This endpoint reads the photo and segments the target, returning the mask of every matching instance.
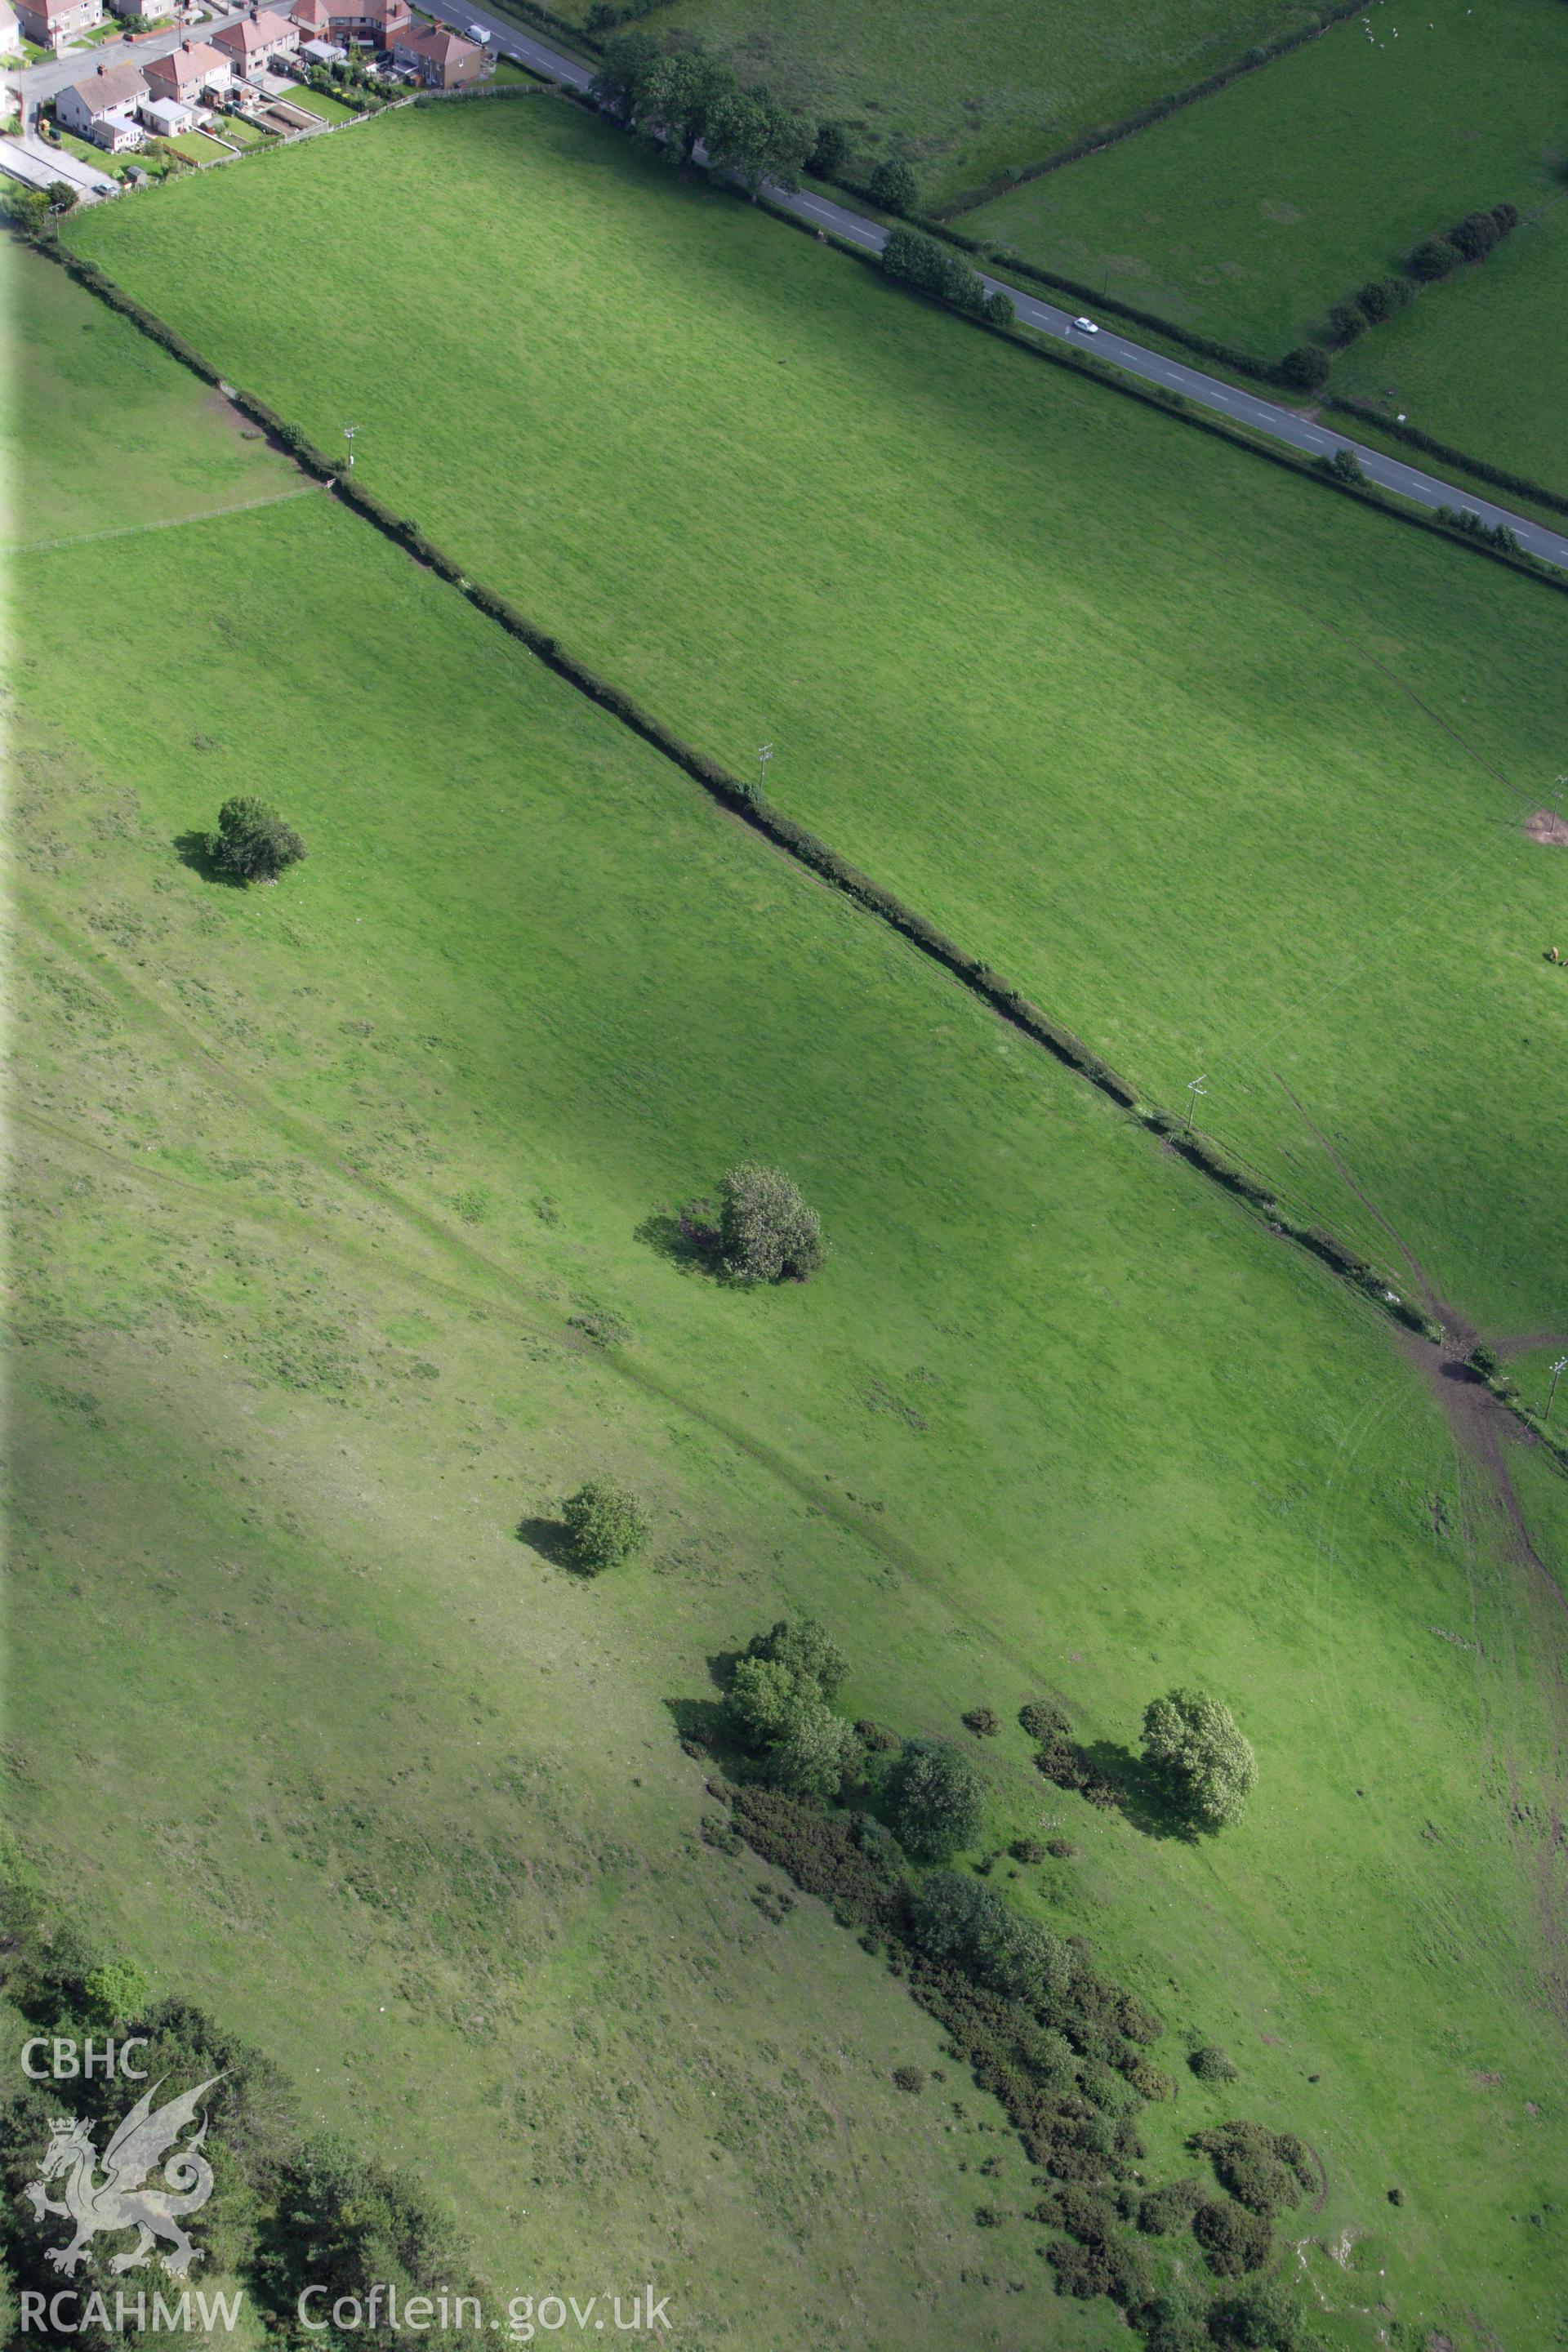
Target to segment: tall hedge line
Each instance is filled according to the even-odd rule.
[[[1410,447],[1463,469],[1479,479],[1519,496],[1530,499],[1559,513],[1568,515],[1568,498],[1537,482],[1471,456],[1429,436],[1418,428],[1386,418],[1372,404],[1351,395],[1331,395],[1321,404],[1329,410],[1369,423]]]

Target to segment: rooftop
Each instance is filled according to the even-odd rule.
[[[68,86],[88,109],[97,114],[102,114],[116,107],[131,103],[145,93],[147,85],[141,68],[133,63],[125,62],[109,66],[100,65],[95,72]]]

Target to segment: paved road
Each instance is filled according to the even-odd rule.
[[[65,182],[89,198],[120,192],[116,181],[95,167],[66,152],[46,145],[36,134],[28,133],[19,138],[8,138],[0,143],[0,167],[15,178],[37,188],[46,188],[54,182]]]
[[[1003,290],[1013,299],[1019,322],[1093,352],[1097,357],[1315,457],[1348,448],[1355,455],[1370,480],[1430,509],[1445,505],[1472,511],[1489,526],[1507,525],[1530,552],[1568,569],[1568,536],[1363,444],[1289,407],[1208,375],[1198,368],[1152,352],[1105,327],[1090,337],[1073,327],[1073,314],[984,272],[987,290]],[[467,9],[460,0],[447,0],[450,21],[483,26],[495,48],[544,75],[585,91],[594,69],[480,7]],[[769,186],[771,202],[868,251],[879,252],[888,234],[881,226],[827,198]]]

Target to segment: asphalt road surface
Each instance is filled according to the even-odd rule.
[[[1489,526],[1507,525],[1529,552],[1568,569],[1568,536],[1374,449],[1259,394],[1239,389],[1187,364],[1147,349],[1104,326],[1091,337],[1074,327],[1072,314],[983,271],[986,289],[1004,291],[1013,299],[1019,322],[1089,351],[1121,368],[1317,458],[1351,449],[1371,481],[1430,509],[1444,506],[1471,511]],[[543,75],[586,91],[594,69],[479,6],[468,13],[458,0],[449,21],[483,27],[492,47]],[[824,196],[768,186],[769,201],[868,251],[879,252],[888,234],[881,226]]]

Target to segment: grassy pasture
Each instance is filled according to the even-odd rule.
[[[1415,244],[1474,209],[1510,198],[1528,215],[1556,194],[1568,145],[1558,93],[1568,72],[1568,20],[1557,0],[1513,0],[1473,9],[1463,0],[1430,0],[1431,20],[1393,0],[1373,0],[1370,37],[1358,18],[1123,142],[1028,184],[963,218],[964,228],[1215,337],[1272,359],[1317,331],[1325,307],[1393,269]],[[1544,422],[1550,374],[1531,368]],[[1386,330],[1374,331],[1368,352],[1378,353]]]
[[[1021,984],[1167,1104],[1206,1072],[1208,1125],[1305,1207],[1409,1280],[1387,1218],[1449,1299],[1492,1328],[1523,1328],[1560,1314],[1568,1280],[1551,1076],[1568,1034],[1563,974],[1542,960],[1560,928],[1560,857],[1520,832],[1563,766],[1557,677],[1568,610],[1552,595],[977,334],[733,201],[683,184],[575,112],[545,106],[409,111],[366,134],[71,224],[71,239],[328,446],[352,406],[363,478],[692,740],[742,771],[772,741],[771,792]],[[393,236],[312,288],[294,264],[310,223],[345,237],[367,209],[419,225],[420,270]],[[250,297],[238,310],[223,288],[244,254]],[[498,257],[491,281],[466,268],[477,238]]]
[[[1568,205],[1561,193],[1537,206],[1485,265],[1426,290],[1416,304],[1337,357],[1331,387],[1372,402],[1391,417],[1401,414],[1437,439],[1568,496],[1568,468],[1557,392],[1568,369]]]
[[[1044,2301],[1036,2231],[975,2231],[981,2157],[1005,2158],[987,2200],[1021,2211],[1028,2176],[966,2084],[900,2103],[889,2067],[941,2053],[901,1992],[808,1905],[775,1928],[751,1905],[759,1870],[700,1847],[700,1770],[676,1748],[669,1703],[707,1695],[705,1663],[785,1606],[818,1608],[858,1661],[851,1706],[913,1728],[1056,1689],[1092,1734],[1125,1741],[1152,1687],[1194,1674],[1235,1700],[1262,1754],[1266,1790],[1243,1832],[1194,1852],[1060,1799],[1033,1775],[1019,1735],[994,1743],[997,1837],[1061,1820],[1082,1857],[1031,1890],[1167,2013],[1178,2097],[1149,2116],[1152,2168],[1175,2169],[1181,2134],[1233,2105],[1311,2137],[1331,2178],[1308,2237],[1365,2231],[1349,2276],[1307,2246],[1332,2342],[1368,2344],[1372,2301],[1469,2349],[1483,2327],[1528,2341],[1563,2276],[1562,2221],[1541,2214],[1564,2156],[1561,2054],[1550,2020],[1555,1788],[1543,1725],[1563,1636],[1543,1586],[1495,1541],[1429,1397],[1375,1321],[872,926],[787,867],[410,563],[324,499],[26,559],[17,796],[26,1108],[19,1263],[31,1269],[18,1349],[17,1819],[95,1928],[283,2056],[312,2110],[458,2200],[497,2282],[584,2287],[668,2274],[697,2342],[1109,2346],[1108,2312]],[[742,1148],[786,1160],[824,1210],[835,1257],[807,1289],[742,1297],[680,1270],[646,1222]],[[634,1478],[658,1517],[650,1559],[584,1589],[554,1564],[547,1525],[562,1491],[598,1465]],[[277,892],[215,888],[171,845],[241,789],[279,793],[312,856]],[[1229,2042],[1244,2081],[1216,2104],[1180,2067],[1185,2039]],[[626,1343],[602,1354],[570,1318],[619,1317]],[[1543,1487],[1531,1516],[1558,1560],[1562,1503]]]
[[[195,388],[188,401],[171,403],[168,363],[142,337],[99,305],[87,302],[60,270],[40,268],[8,241],[0,241],[0,288],[16,327],[9,342],[10,397],[0,410],[0,463],[5,485],[5,541],[20,547],[88,531],[171,520],[297,489],[300,475],[247,428],[227,403]]]
[[[831,7],[822,0],[776,0],[763,11],[752,0],[668,0],[644,21],[650,31],[694,34],[750,79],[815,117],[847,121],[858,152],[873,158],[902,154],[917,165],[928,200],[983,184],[1005,167],[1028,165],[1093,128],[1112,124],[1170,90],[1179,89],[1233,62],[1252,44],[1297,28],[1308,13],[1291,0],[1205,0],[1183,10],[1163,0],[1138,0],[1100,16],[1055,0],[1026,9],[1015,0],[975,0],[916,11],[882,0]],[[570,0],[558,13],[581,21],[589,0]]]

